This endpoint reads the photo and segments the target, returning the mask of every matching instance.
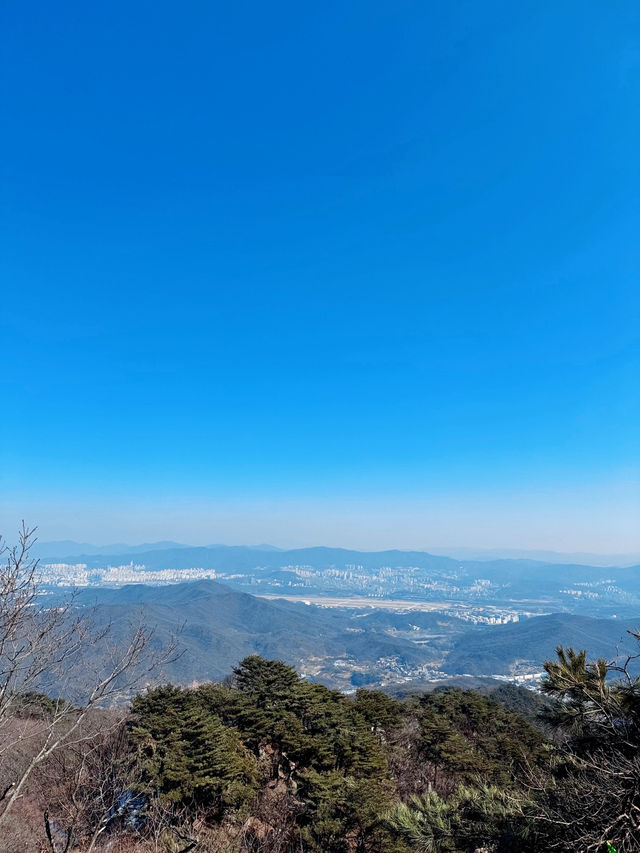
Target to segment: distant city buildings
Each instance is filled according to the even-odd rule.
[[[44,583],[59,586],[120,586],[130,584],[162,585],[202,579],[216,579],[217,575],[216,571],[202,568],[147,570],[144,564],[135,564],[133,562],[129,564],[88,570],[86,564],[74,564],[54,563],[41,565],[41,578]]]
[[[341,593],[347,607],[350,595],[385,602],[399,598],[415,600],[417,609],[422,602],[443,602],[442,608],[434,607],[431,612],[453,616],[474,624],[495,625],[517,622],[522,615],[532,615],[513,608],[500,608],[487,601],[494,586],[489,579],[478,579],[462,584],[458,578],[445,575],[431,577],[423,569],[382,567],[370,571],[359,565],[318,569],[309,565],[284,565],[278,570],[262,574],[259,567],[252,573],[227,573],[201,567],[152,569],[132,561],[128,564],[90,568],[86,564],[48,563],[40,566],[44,584],[61,587],[111,586],[116,587],[131,584],[166,585],[212,578],[238,586],[249,586],[257,593],[279,594],[277,590],[306,602],[305,592],[311,590],[317,595]],[[411,609],[410,601],[404,601],[398,609]],[[314,604],[323,607],[323,600],[316,598]],[[339,606],[327,598],[326,606]]]

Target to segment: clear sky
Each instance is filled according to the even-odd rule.
[[[72,538],[97,542],[167,538],[186,541],[420,547],[438,544],[615,551],[640,550],[640,160],[640,3],[631,2],[403,2],[121,2],[25,2],[1,5],[0,269],[1,289],[0,529],[10,536],[21,517],[39,525],[44,539]]]

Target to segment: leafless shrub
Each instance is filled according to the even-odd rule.
[[[29,551],[35,540],[35,532],[22,524],[17,547],[0,544],[0,654],[0,834],[32,774],[64,746],[74,747],[93,738],[89,718],[96,709],[115,705],[149,682],[164,663],[176,657],[176,642],[163,649],[153,649],[153,631],[142,624],[134,625],[124,640],[118,641],[113,635],[110,624],[99,624],[92,613],[78,610],[73,594],[63,603],[50,604],[42,593],[37,560],[30,558]],[[54,685],[58,699],[47,700],[37,693]]]

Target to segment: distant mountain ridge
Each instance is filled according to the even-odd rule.
[[[322,597],[349,606],[352,599],[384,600],[389,607],[393,601],[429,602],[430,606],[465,608],[471,621],[504,621],[519,616],[556,612],[577,612],[594,617],[634,617],[640,610],[640,567],[607,567],[549,563],[529,559],[461,560],[420,551],[393,550],[370,552],[325,547],[279,550],[271,546],[239,546],[217,545],[196,547],[164,541],[144,550],[115,553],[81,554],[41,558],[42,576],[52,586],[80,583],[93,587],[143,583],[173,583],[211,577],[238,591],[271,596],[290,596],[321,602]]]
[[[87,543],[81,543],[71,540],[59,540],[47,542],[36,542],[31,549],[32,555],[37,558],[50,560],[57,559],[61,560],[86,556],[109,556],[128,555],[168,550],[185,549],[197,547],[168,540],[136,545],[117,543],[100,546]],[[282,550],[272,545],[263,543],[258,545],[246,546],[230,546],[215,544],[204,546],[211,549],[240,547],[255,551],[277,552]]]
[[[425,549],[433,553],[442,553],[455,559],[484,561],[499,560],[532,560],[538,562],[561,564],[576,564],[606,568],[625,567],[640,564],[640,553],[597,554],[588,552],[559,552],[547,550],[506,549],[478,549],[452,546],[450,547]]]
[[[83,556],[109,556],[124,553],[130,554],[160,550],[186,548],[190,546],[171,541],[162,541],[137,545],[131,545],[123,543],[114,543],[109,545],[99,546],[87,543],[81,543],[71,540],[60,540],[56,541],[44,542],[37,541],[30,549],[32,556],[42,559],[56,559],[75,558]]]
[[[279,550],[270,545],[266,551],[260,546],[231,546],[225,545],[199,546],[171,545],[166,547],[147,550],[123,551],[119,553],[77,553],[65,555],[58,553],[56,559],[61,560],[68,559],[81,560],[91,565],[102,565],[100,558],[108,556],[113,562],[125,564],[132,561],[143,563],[150,569],[183,568],[197,567],[220,570],[247,570],[259,565],[266,568],[278,568],[286,564],[301,565],[309,564],[328,568],[334,565],[351,562],[372,568],[387,564],[391,566],[420,566],[425,568],[454,569],[461,563],[448,557],[438,557],[422,552],[400,551],[363,552],[322,546],[301,549]],[[43,555],[41,559],[46,560],[50,555]]]
[[[602,575],[603,568],[638,569],[637,563],[625,562],[630,555],[619,555],[622,561],[616,564],[600,561],[590,563],[580,562],[574,558],[591,556],[587,554],[559,554],[555,552],[487,551],[482,557],[472,556],[482,552],[471,549],[452,549],[453,554],[435,554],[427,551],[393,549],[378,551],[363,551],[323,546],[289,549],[281,549],[269,544],[249,545],[232,545],[216,544],[196,546],[168,541],[163,541],[132,546],[120,543],[98,546],[66,540],[52,542],[37,542],[32,550],[33,555],[44,561],[83,561],[95,566],[100,564],[99,558],[110,557],[114,563],[126,564],[132,561],[143,563],[150,569],[202,567],[208,569],[231,570],[246,570],[259,565],[265,568],[277,568],[285,564],[300,565],[308,564],[323,568],[350,563],[361,565],[366,569],[388,565],[392,567],[412,567],[456,570],[462,563],[467,568],[500,570],[519,569],[541,569],[548,566],[551,571],[578,569],[577,575],[581,575],[583,569],[591,569],[596,574]]]

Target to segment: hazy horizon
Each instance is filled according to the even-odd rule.
[[[313,503],[245,504],[238,502],[199,509],[192,504],[136,505],[132,510],[119,503],[118,510],[106,503],[81,506],[68,502],[52,516],[46,505],[34,506],[25,501],[24,509],[33,509],[32,513],[15,513],[16,506],[0,506],[1,530],[9,540],[21,519],[38,526],[38,538],[42,541],[71,540],[99,545],[126,543],[131,545],[168,540],[191,545],[228,544],[267,544],[282,548],[323,546],[352,548],[358,550],[449,550],[453,549],[542,551],[618,555],[640,553],[635,514],[615,517],[619,527],[604,537],[601,529],[585,530],[585,515],[577,505],[558,518],[552,510],[543,515],[535,498],[518,502],[506,495],[498,512],[490,519],[482,500],[451,503],[441,501],[429,504],[416,498],[410,502],[382,504],[362,501]],[[567,506],[572,505],[571,496],[566,496]]]
[[[342,545],[330,542],[311,542],[295,544],[280,544],[269,542],[198,541],[194,542],[181,542],[174,540],[140,541],[101,541],[89,542],[74,540],[46,540],[36,535],[31,553],[37,557],[70,557],[103,553],[105,557],[134,551],[176,548],[245,548],[287,553],[292,550],[311,550],[320,548],[353,550],[364,553],[390,550],[420,552],[463,560],[475,560],[524,559],[552,563],[577,563],[606,567],[623,567],[640,563],[640,552],[616,553],[572,552],[561,552],[535,549],[458,547],[454,545],[435,544],[409,547],[391,546],[374,549],[363,547]]]

